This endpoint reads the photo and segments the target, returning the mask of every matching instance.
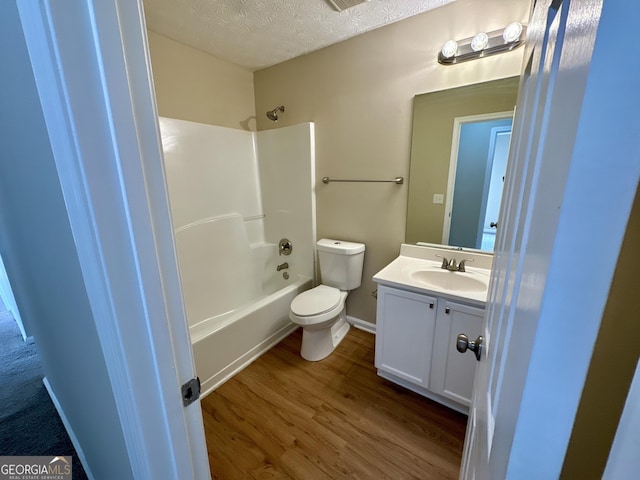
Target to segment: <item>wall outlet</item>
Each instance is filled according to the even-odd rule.
[[[443,204],[444,202],[444,194],[434,194],[433,197],[433,203],[436,204]]]

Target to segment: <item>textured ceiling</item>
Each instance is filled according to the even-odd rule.
[[[319,49],[357,35],[449,3],[454,0],[372,0],[339,13],[324,0],[144,0],[147,25],[150,30],[228,61],[252,70],[258,70]]]

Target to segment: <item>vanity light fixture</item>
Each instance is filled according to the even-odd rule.
[[[445,58],[449,58],[454,57],[458,49],[458,43],[454,40],[448,40],[443,46],[441,50],[441,55]]]
[[[505,42],[510,43],[519,40],[523,32],[523,26],[518,22],[514,22],[505,27],[502,35]]]
[[[484,50],[487,46],[489,41],[489,37],[486,33],[482,32],[475,35],[471,40],[470,44],[471,48],[474,52],[478,52]]]
[[[458,41],[454,40],[450,40],[445,43],[438,55],[438,63],[445,65],[450,65],[513,50],[523,44],[525,39],[526,28],[518,22],[514,22],[502,29],[489,32],[486,33],[482,32],[470,37]]]

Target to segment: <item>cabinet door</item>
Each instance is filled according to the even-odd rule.
[[[420,386],[427,388],[429,383],[436,314],[436,298],[381,286],[378,289],[376,338],[375,365],[379,369]]]
[[[469,306],[448,301],[441,300],[439,306],[436,327],[430,388],[433,392],[437,393],[466,406],[470,404],[477,361],[473,352],[469,351],[463,354],[457,351],[456,346],[457,334],[464,333],[473,341],[482,333],[484,309]]]

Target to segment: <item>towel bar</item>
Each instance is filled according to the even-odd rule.
[[[395,183],[400,185],[404,183],[404,177],[397,177],[392,180],[369,180],[347,179],[331,179],[328,177],[323,177],[322,180],[323,183],[327,184],[331,182],[355,182],[378,183]]]

